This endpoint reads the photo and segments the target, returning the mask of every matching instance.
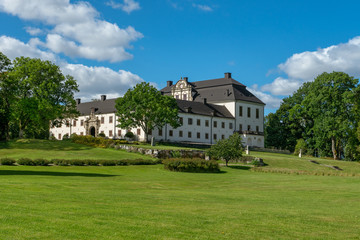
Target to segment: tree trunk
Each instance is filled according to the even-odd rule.
[[[19,137],[20,139],[24,138],[24,131],[25,130],[21,129],[19,131]]]
[[[337,156],[336,148],[335,143],[335,138],[333,137],[331,137],[332,149],[333,156],[334,160],[337,160],[338,159]]]

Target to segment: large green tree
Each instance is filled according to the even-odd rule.
[[[4,54],[0,52],[0,141],[7,140],[9,137],[9,133],[8,135],[9,130],[10,114],[10,103],[12,95],[12,92],[11,87],[9,84],[8,73],[10,69],[11,71],[11,62]]]
[[[72,76],[64,76],[58,66],[48,61],[23,57],[18,57],[13,62],[13,69],[9,73],[9,79],[12,86],[16,86],[15,93],[15,100],[11,106],[12,112],[12,120],[14,129],[18,130],[20,139],[25,135],[33,137],[42,136],[49,132],[49,124],[51,120],[64,118],[77,113],[76,108],[76,104],[74,98],[74,92],[78,91],[78,85]]]
[[[176,101],[173,97],[169,96],[163,95],[154,87],[147,83],[143,82],[138,84],[133,88],[128,90],[123,97],[118,98],[116,101],[117,114],[119,123],[118,127],[126,129],[130,128],[141,127],[145,134],[146,141],[148,141],[148,135],[156,128],[162,128],[165,124],[169,124],[175,128],[180,126],[178,114],[178,109]]]
[[[223,139],[216,142],[216,144],[212,145],[210,149],[208,150],[208,154],[213,158],[217,159],[221,159],[225,160],[226,166],[228,166],[228,162],[232,160],[236,160],[241,158],[242,156],[243,148],[242,144],[241,135],[240,134],[236,132],[227,139]]]
[[[334,159],[340,159],[351,136],[355,136],[358,118],[358,114],[355,110],[355,105],[358,105],[359,97],[357,89],[358,79],[355,79],[347,74],[342,72],[335,72],[331,73],[324,73],[318,76],[311,85],[311,89],[302,103],[308,115],[311,116],[314,122],[313,130],[315,139],[316,147],[322,149],[331,146],[331,151]]]

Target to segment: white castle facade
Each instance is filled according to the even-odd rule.
[[[242,136],[243,144],[255,147],[264,147],[264,103],[246,89],[246,86],[231,78],[231,73],[225,73],[224,78],[193,82],[189,82],[187,78],[182,78],[174,84],[170,81],[167,82],[167,86],[160,90],[164,95],[170,95],[176,98],[179,110],[179,115],[182,125],[174,130],[169,124],[160,129],[153,130],[149,137],[153,137],[158,141],[180,142],[209,144],[213,144],[220,139],[226,139],[235,132],[239,132]],[[97,136],[101,133],[110,138],[117,138],[122,139],[128,130],[133,132],[137,140],[141,141],[145,141],[145,135],[141,128],[125,129],[118,128],[115,105],[115,99],[106,99],[106,95],[102,95],[100,101],[95,101],[82,103],[77,98],[77,108],[81,115],[74,119],[67,119],[65,124],[60,125],[50,128],[50,134],[60,140],[66,135],[70,136],[72,134]]]

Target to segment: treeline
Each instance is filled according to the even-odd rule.
[[[306,82],[291,96],[284,99],[279,109],[274,113],[270,113],[265,120],[265,143],[266,147],[272,147],[290,150],[296,153],[302,148],[302,154],[325,157],[332,157],[335,159],[360,160],[360,151],[359,147],[360,129],[359,123],[360,117],[360,87],[357,79],[342,72],[334,72],[320,74],[313,82]]]
[[[74,99],[74,92],[78,90],[78,86],[75,80],[70,76],[64,76],[58,66],[48,61],[43,61],[39,59],[35,59],[22,57],[17,58],[11,62],[4,54],[0,52],[0,142],[12,138],[22,137],[33,138],[48,138],[50,121],[54,119],[61,119],[76,114],[76,103]]]

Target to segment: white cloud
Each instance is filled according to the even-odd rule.
[[[123,3],[118,3],[112,0],[110,0],[110,1],[106,3],[109,7],[110,6],[115,9],[120,9],[128,13],[129,14],[133,11],[141,9],[140,8],[140,4],[137,2],[133,0],[124,0]]]
[[[4,53],[9,59],[14,59],[14,58],[22,56],[34,58],[38,58],[55,62],[57,58],[53,53],[45,51],[43,51],[37,48],[37,44],[38,46],[40,41],[36,38],[30,39],[29,43],[24,43],[14,38],[13,38],[6,36],[0,36],[0,51]]]
[[[78,81],[80,92],[75,96],[83,99],[81,100],[87,101],[95,98],[99,98],[100,95],[104,94],[111,98],[122,96],[127,90],[143,80],[139,76],[128,71],[121,70],[115,71],[109,68],[103,67],[90,67],[80,64],[66,64],[61,67],[64,74],[68,74],[74,77]]]
[[[287,74],[290,79],[300,79],[306,81],[310,81],[317,77],[320,74],[324,72],[343,71],[351,75],[360,75],[360,36],[350,39],[347,43],[343,43],[324,48],[320,48],[316,51],[308,51],[295,54],[289,58],[286,62],[279,65],[279,69]]]
[[[5,36],[0,36],[0,51],[2,52],[11,59],[21,56],[35,58],[39,58],[45,60],[49,60],[59,65],[62,71],[65,75],[69,74],[75,78],[79,85],[80,92],[76,94],[76,97],[80,97],[84,102],[95,98],[99,98],[99,95],[106,94],[110,98],[118,97],[124,94],[127,90],[143,80],[141,77],[128,71],[122,70],[115,71],[109,68],[103,67],[90,67],[80,64],[70,64],[60,59],[52,53],[38,49],[39,40],[35,38],[31,39],[27,44],[13,38]]]
[[[214,10],[210,7],[211,6],[198,4],[193,3],[192,5],[193,7],[206,12],[210,12]]]
[[[260,90],[269,92],[274,95],[290,95],[294,92],[302,85],[302,81],[297,80],[293,80],[285,79],[281,77],[277,77],[272,83],[268,84],[265,85],[260,88],[262,89]]]
[[[89,3],[83,2],[79,2],[72,4],[67,0],[59,0],[47,1],[45,5],[43,0],[0,0],[0,11],[2,11],[17,16],[22,19],[40,21],[46,24],[54,27],[47,36],[46,41],[44,45],[56,53],[63,53],[68,56],[73,57],[78,57],[95,60],[116,62],[128,59],[133,56],[124,50],[131,48],[130,43],[143,37],[143,35],[130,26],[124,29],[120,28],[115,24],[99,19],[99,14]]]
[[[39,35],[43,33],[43,30],[39,29],[40,28],[26,27],[26,31],[31,35],[34,36]]]
[[[271,95],[255,89],[249,88],[247,88],[247,89],[262,101],[266,104],[266,108],[277,108],[279,107],[282,100],[282,99],[275,97]]]

